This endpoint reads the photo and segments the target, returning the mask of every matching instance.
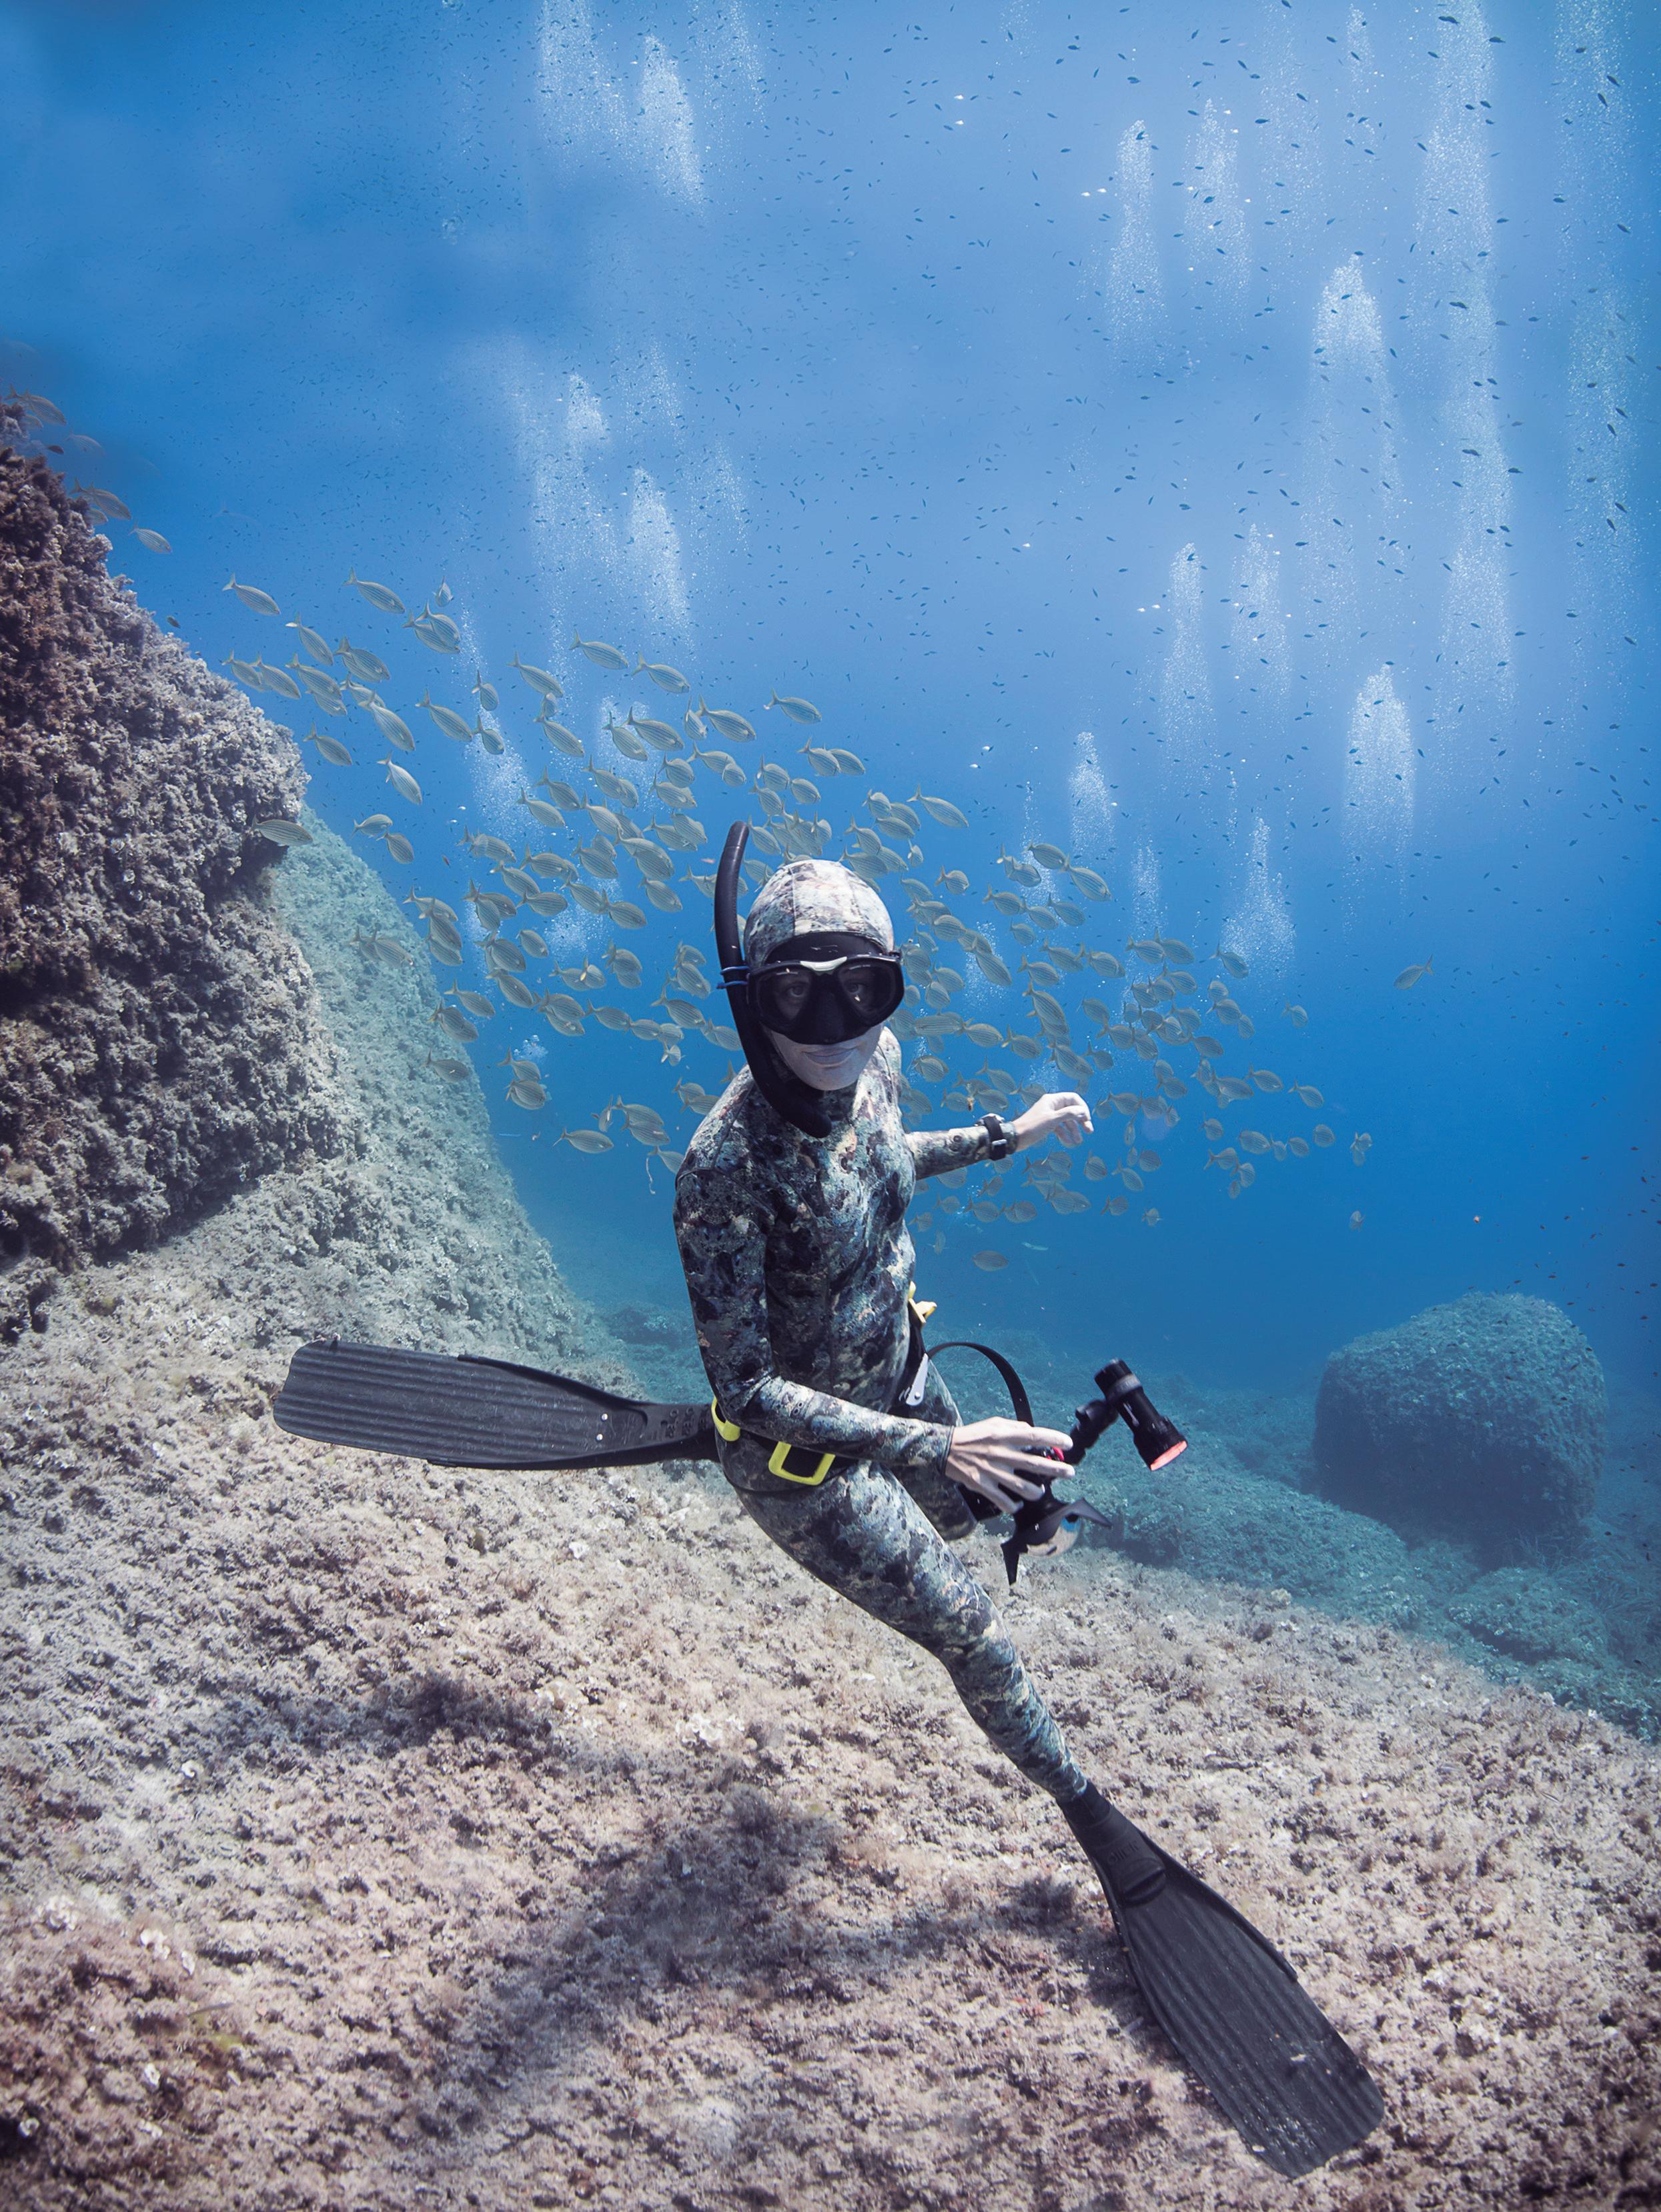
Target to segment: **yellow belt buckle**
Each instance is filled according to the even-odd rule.
[[[824,1482],[837,1455],[834,1452],[825,1453],[819,1459],[813,1473],[807,1474],[795,1474],[785,1463],[794,1446],[782,1441],[776,1445],[769,1462],[770,1471],[783,1479],[808,1486],[817,1486]]]
[[[724,1441],[730,1443],[736,1442],[742,1433],[740,1425],[726,1420],[721,1414],[717,1401],[712,1397],[710,1409],[713,1424],[719,1437]]]

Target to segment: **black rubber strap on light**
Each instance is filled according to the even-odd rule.
[[[1032,1425],[1032,1414],[1030,1399],[1021,1378],[1011,1363],[1001,1354],[990,1347],[972,1340],[958,1340],[929,1348],[930,1357],[936,1359],[945,1350],[970,1349],[980,1353],[996,1369],[1009,1391],[1015,1419],[1029,1426]]]

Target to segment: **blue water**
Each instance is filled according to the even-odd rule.
[[[359,838],[397,893],[465,889],[464,827],[546,845],[514,799],[542,769],[583,781],[545,745],[511,655],[552,668],[569,689],[562,715],[614,770],[602,717],[684,705],[603,675],[569,648],[574,630],[675,665],[761,733],[739,757],[788,762],[806,735],[860,753],[868,777],[819,781],[837,839],[873,787],[952,799],[970,829],[924,830],[922,879],[960,866],[974,884],[954,909],[1013,949],[980,899],[999,851],[1050,838],[1112,884],[1086,939],[1118,952],[1152,928],[1189,942],[1202,994],[1220,940],[1250,963],[1236,994],[1258,1032],[1223,1055],[1321,1089],[1318,1116],[1279,1095],[1220,1117],[1285,1136],[1324,1119],[1339,1141],[1305,1161],[1266,1159],[1238,1200],[1205,1159],[1199,1091],[1125,1215],[1050,1213],[1024,1227],[952,1220],[925,1277],[957,1331],[1039,1327],[1086,1369],[1115,1354],[1230,1383],[1304,1381],[1337,1343],[1469,1288],[1537,1291],[1569,1309],[1615,1376],[1648,1379],[1653,1271],[1655,360],[1653,46],[1644,13],[1593,0],[1514,7],[932,8],[901,28],[891,9],[446,4],[33,5],[0,3],[0,380],[48,394],[102,450],[66,449],[67,473],[114,491],[172,554],[109,529],[138,596],[205,656],[289,657],[294,635],[224,591],[232,574],[389,664],[382,696],[416,730],[419,808],[391,793],[366,715],[331,721],[356,765],[316,768],[310,803],[340,831],[382,805],[417,846],[408,869]],[[692,1036],[679,1069],[630,1036],[567,1040],[508,1008],[476,1050],[507,1159],[578,1285],[670,1304],[679,1295],[663,1174],[630,1141],[592,1161],[553,1141],[618,1096],[655,1103],[684,1142],[672,1079],[720,1087],[723,1056]],[[646,988],[601,994],[643,1012],[677,937],[708,945],[708,902],[686,890],[685,911],[631,934],[568,915],[545,933],[565,963],[618,940],[648,962]],[[344,585],[353,567],[418,607],[447,579],[465,650],[440,655]],[[503,757],[443,738],[414,704],[424,690],[473,719],[476,669],[501,689]],[[504,1099],[507,1048],[542,1058],[551,1103],[532,1117]],[[736,801],[700,770],[705,870]],[[976,984],[956,1006],[1001,1025],[1025,1018],[1017,996]],[[811,734],[759,709],[775,685],[823,709]],[[1152,1085],[1129,1054],[1089,1094]]]

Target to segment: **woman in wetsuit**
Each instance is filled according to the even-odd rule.
[[[1066,1433],[1002,1418],[966,1425],[922,1349],[910,1304],[915,1257],[904,1217],[918,1179],[1031,1147],[1053,1133],[1075,1145],[1092,1127],[1087,1103],[1075,1093],[1047,1094],[1015,1121],[915,1134],[903,1128],[898,1101],[899,1044],[882,1024],[902,992],[889,915],[876,892],[840,865],[803,859],[776,871],[754,901],[745,933],[745,996],[733,1000],[749,1060],[695,1133],[677,1178],[675,1222],[701,1352],[715,1400],[723,1469],[744,1510],[809,1572],[940,1659],[975,1721],[1015,1765],[1067,1809],[1089,1790],[981,1583],[948,1548],[977,1527],[965,1491],[1010,1512],[1056,1471],[1043,1452],[1068,1444]],[[738,869],[731,844],[722,868],[730,906]]]

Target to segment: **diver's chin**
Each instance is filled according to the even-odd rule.
[[[768,1033],[776,1052],[789,1072],[810,1088],[825,1094],[844,1091],[856,1085],[873,1055],[881,1029],[837,1045],[798,1043],[771,1031]]]

